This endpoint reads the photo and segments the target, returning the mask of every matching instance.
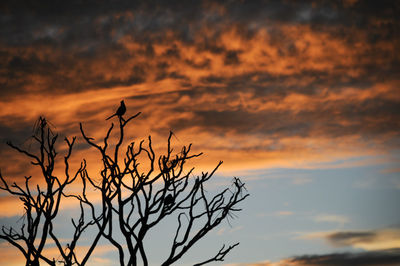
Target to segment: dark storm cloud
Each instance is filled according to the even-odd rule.
[[[363,231],[342,231],[330,233],[325,236],[325,239],[330,243],[336,246],[352,246],[363,245],[365,246],[378,243],[382,244],[386,242],[390,243],[390,241],[396,242],[395,241],[400,234],[400,228],[398,225],[382,229]]]
[[[304,137],[316,136],[337,137],[357,134],[364,138],[397,133],[400,129],[399,99],[390,95],[399,85],[400,58],[395,53],[396,44],[400,44],[398,35],[399,23],[397,16],[400,5],[395,1],[227,1],[105,1],[3,1],[0,5],[0,95],[4,100],[23,93],[62,94],[105,89],[110,91],[115,88],[136,85],[151,86],[150,91],[158,89],[159,83],[176,92],[173,101],[167,100],[170,94],[161,94],[157,103],[167,114],[169,110],[192,116],[170,116],[168,126],[178,130],[199,126],[205,131],[261,134],[267,137],[297,136]],[[387,95],[383,91],[371,96],[351,95],[352,99],[345,98],[350,89],[374,93],[382,82],[389,87]],[[154,95],[153,91],[146,96],[139,96],[150,102]],[[91,110],[78,115],[94,115],[97,110]],[[191,100],[174,105],[185,97]],[[307,98],[295,106],[296,99]]]
[[[261,112],[256,114],[247,112],[243,110],[237,110],[235,111],[198,111],[194,113],[194,117],[189,120],[177,120],[172,126],[173,128],[178,130],[184,128],[193,126],[193,125],[206,127],[216,133],[221,133],[229,131],[234,132],[239,134],[245,132],[248,134],[254,134],[259,133],[273,137],[274,135],[278,136],[291,136],[295,135],[300,136],[307,136],[310,129],[309,123],[302,121],[298,121],[292,118],[290,114],[286,112],[277,113]],[[283,120],[286,122],[284,125],[280,122]]]
[[[232,91],[245,91],[250,89],[255,92],[259,96],[271,96],[271,94],[279,94],[283,96],[293,92],[296,92],[308,95],[312,95],[319,90],[328,87],[334,90],[339,90],[345,87],[370,88],[377,80],[377,76],[366,75],[355,78],[348,74],[344,73],[329,73],[325,71],[315,70],[303,70],[298,73],[290,74],[277,74],[257,71],[233,76],[232,77],[220,76],[212,74],[204,77],[200,80],[207,84],[217,85],[221,88]],[[387,74],[381,70],[381,77],[392,79],[396,78]],[[297,85],[301,82],[301,86]]]
[[[322,104],[319,111],[302,111],[296,114],[289,111],[265,111],[254,113],[243,109],[218,111],[217,110],[199,111],[195,111],[190,119],[179,119],[174,121],[170,126],[176,130],[188,128],[195,126],[201,126],[216,133],[220,133],[229,131],[239,134],[261,134],[269,137],[308,136],[319,136],[340,137],[348,135],[359,134],[362,136],[374,136],[390,132],[395,133],[400,129],[400,124],[398,118],[399,111],[398,103],[385,100],[378,102],[373,101],[365,102],[358,106],[350,105],[337,107],[335,102]],[[343,125],[343,120],[350,121],[347,125]]]
[[[224,64],[227,65],[236,65],[240,64],[239,56],[239,52],[237,51],[227,51],[225,55]]]
[[[379,99],[372,100],[367,100],[357,104],[343,104],[334,101],[326,103],[325,105],[321,104],[321,109],[316,112],[311,112],[305,111],[297,114],[298,118],[305,121],[314,121],[314,128],[322,133],[332,137],[336,137],[354,134],[369,137],[391,132],[396,133],[400,128],[399,116],[400,110],[398,102],[389,100]],[[343,121],[350,121],[346,126],[342,124]]]
[[[217,132],[233,131],[239,134],[242,132],[257,133],[270,136],[276,134],[280,136],[308,136],[314,134],[322,136],[337,137],[355,134],[368,137],[389,133],[397,133],[400,129],[400,106],[397,99],[389,99],[379,96],[375,97],[353,101],[345,98],[337,99],[323,99],[311,110],[300,110],[295,113],[288,110],[280,110],[250,111],[244,108],[246,101],[232,110],[201,110],[192,112],[194,116],[189,119],[178,119],[171,126],[176,129],[186,128],[199,125]],[[314,95],[316,91],[329,87],[332,92],[341,93],[343,87],[353,87],[363,89],[368,89],[376,82],[374,77],[365,76],[360,80],[350,76],[341,76],[337,74],[330,75],[320,71],[304,71],[294,75],[275,75],[257,72],[234,76],[230,78],[212,75],[203,78],[203,82],[211,85],[197,89],[179,92],[183,95],[189,95],[194,102],[203,95],[215,95],[215,102],[219,105],[236,100],[240,97],[239,93],[252,92],[254,100],[264,97],[269,101],[281,102],[292,93],[298,93],[302,95],[307,95],[316,99],[321,95]],[[184,107],[180,106],[179,111],[188,111],[193,110],[193,106]],[[255,82],[253,77],[258,77]],[[301,86],[296,84],[302,82]]]
[[[366,242],[364,241],[371,242],[377,236],[377,232],[366,231],[364,232],[339,232],[331,234],[327,236],[327,239],[333,242],[344,242],[356,240],[357,241],[361,241]]]
[[[195,29],[206,23],[218,28],[230,23],[247,24],[251,22],[254,27],[263,27],[265,22],[306,23],[318,25],[336,25],[356,26],[361,28],[370,26],[370,20],[384,18],[394,19],[400,5],[394,1],[356,1],[354,5],[345,6],[343,2],[321,1],[250,1],[129,1],[125,0],[111,1],[27,1],[2,1],[0,9],[3,14],[1,23],[9,25],[1,30],[3,40],[13,41],[19,44],[24,40],[28,41],[41,38],[57,39],[56,28],[66,26],[62,35],[69,36],[72,40],[74,36],[84,37],[83,33],[110,33],[112,29],[129,30],[134,30],[142,33],[172,29],[179,31],[179,36],[190,40]],[[123,13],[130,10],[134,16],[129,20]],[[42,29],[42,35],[35,33],[36,29]],[[87,38],[96,37],[96,34],[89,34]],[[94,19],[101,18],[98,22]]]
[[[0,169],[3,170],[2,173],[5,177],[9,175],[16,176],[22,180],[25,174],[27,176],[26,169],[26,165],[30,162],[29,158],[24,158],[15,150],[8,145],[9,142],[19,147],[22,147],[31,152],[37,148],[35,141],[31,138],[34,133],[34,125],[27,126],[17,120],[12,123],[12,125],[6,126],[0,123],[0,158],[4,158],[0,162]]]
[[[13,121],[12,125],[8,126],[4,125],[4,122],[0,124],[0,142],[1,148],[0,150],[4,150],[5,147],[7,142],[11,142],[17,145],[23,145],[30,142],[30,138],[34,132],[34,128],[33,125],[28,126],[23,123],[22,120],[19,124],[18,119],[15,121]],[[14,126],[17,125],[19,126]]]
[[[208,25],[215,31],[215,35],[205,39],[204,47],[198,49],[207,49],[214,52],[224,52],[226,64],[235,64],[239,62],[238,52],[234,51],[226,51],[224,47],[217,43],[213,44],[213,40],[229,26],[236,25],[243,37],[251,38],[254,29],[266,28],[276,40],[276,44],[280,45],[287,39],[277,26],[281,23],[303,23],[320,25],[321,30],[337,34],[341,33],[345,39],[355,38],[352,32],[342,26],[356,25],[368,31],[372,35],[370,39],[382,39],[381,33],[386,32],[388,38],[393,38],[394,32],[399,26],[392,17],[399,5],[392,2],[386,4],[378,4],[366,1],[359,1],[351,7],[344,7],[338,3],[323,2],[315,4],[311,1],[288,2],[284,1],[222,1],[218,2],[198,1],[103,1],[88,2],[74,1],[42,1],[38,2],[16,1],[3,1],[0,8],[3,14],[1,22],[0,39],[3,46],[16,45],[21,48],[34,45],[40,49],[44,45],[56,50],[60,49],[67,54],[78,57],[83,53],[92,53],[94,57],[104,57],[104,51],[110,50],[114,51],[119,48],[114,47],[116,41],[127,34],[134,36],[136,42],[146,42],[149,49],[145,52],[150,56],[154,55],[152,43],[165,42],[167,30],[173,31],[176,39],[191,42],[202,28]],[[372,29],[370,24],[365,25],[356,21],[361,20],[381,19],[387,19],[379,25],[374,26],[376,30]],[[292,44],[285,44],[280,51],[282,55],[297,53],[296,47]],[[179,50],[173,46],[164,53],[168,56],[179,57]],[[3,51],[13,58],[18,55],[18,51]],[[58,58],[55,62],[51,62],[52,66],[60,64],[62,59]],[[69,68],[76,67],[76,63],[70,65]],[[125,58],[131,57],[132,53],[128,53]],[[325,25],[328,20],[330,28]],[[363,12],[371,15],[366,16]]]
[[[400,261],[400,249],[389,249],[391,250],[375,251],[355,253],[335,253],[323,255],[308,255],[300,256],[289,259],[284,262],[289,262],[288,265],[296,265],[325,266],[335,266],[339,265],[344,266],[392,266],[399,265]]]

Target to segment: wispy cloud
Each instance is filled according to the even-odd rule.
[[[294,214],[292,211],[279,211],[273,214],[276,216],[290,216]]]
[[[322,214],[315,216],[313,219],[314,221],[319,223],[322,222],[336,223],[340,225],[343,225],[350,222],[350,219],[347,217],[342,215],[328,214]]]
[[[335,247],[350,247],[357,248],[365,250],[379,250],[400,248],[400,230],[397,226],[392,228],[387,228],[374,230],[362,231],[346,231],[324,232],[319,232],[303,234],[300,238],[305,239],[323,239]]]

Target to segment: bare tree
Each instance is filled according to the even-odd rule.
[[[57,135],[53,133],[44,118],[39,118],[39,133],[32,136],[39,146],[38,155],[8,143],[11,147],[32,159],[32,164],[40,168],[45,182],[45,189],[37,185],[34,193],[29,182],[31,177],[25,177],[25,187],[14,183],[10,186],[0,173],[1,184],[0,188],[17,197],[24,203],[26,221],[19,229],[2,227],[0,237],[6,240],[20,250],[26,259],[26,265],[39,265],[39,259],[51,265],[55,265],[57,261],[65,265],[85,265],[102,237],[118,250],[120,265],[148,265],[149,263],[144,241],[149,232],[167,218],[177,219],[176,226],[167,256],[163,260],[162,265],[171,265],[177,261],[202,238],[226,219],[234,217],[234,213],[241,210],[236,206],[248,196],[244,184],[236,176],[230,186],[212,196],[204,189],[207,182],[222,164],[221,160],[213,170],[194,177],[194,168],[186,169],[189,161],[201,155],[191,153],[192,145],[184,146],[176,153],[172,147],[172,131],[168,136],[166,154],[156,156],[151,137],[138,143],[130,142],[123,151],[125,128],[139,113],[125,120],[122,116],[125,112],[117,113],[117,136],[114,140],[111,135],[115,127],[111,124],[103,140],[97,141],[87,135],[81,123],[80,129],[85,142],[96,149],[100,155],[102,164],[99,176],[91,177],[86,169],[85,159],[74,173],[70,175],[69,159],[76,139],[65,139],[68,149],[64,159],[65,175],[62,179],[53,174],[56,155],[55,146]],[[63,245],[54,231],[54,220],[59,212],[61,199],[71,197],[78,200],[80,212],[79,220],[72,220],[74,231],[69,243]],[[90,226],[96,229],[89,246],[82,258],[77,258],[76,249],[82,233]],[[226,247],[225,245],[213,256],[195,265],[201,265],[222,260],[238,243]],[[50,236],[59,250],[58,260],[44,256],[43,251]],[[79,178],[81,180],[82,192],[77,194],[67,194],[65,188]],[[101,204],[92,203],[87,194],[89,186],[99,192],[101,199]]]
[[[93,180],[84,169],[85,177],[97,190],[101,191],[103,216],[108,220],[107,230],[102,230],[103,236],[107,239],[118,249],[120,265],[137,265],[139,258],[144,265],[148,265],[148,259],[144,245],[144,240],[148,232],[162,220],[174,213],[178,213],[177,226],[171,245],[169,254],[161,265],[171,265],[182,257],[192,246],[223,221],[226,217],[232,217],[233,213],[239,211],[237,204],[245,199],[248,195],[245,190],[244,184],[236,177],[233,181],[233,187],[229,187],[213,196],[209,196],[205,191],[205,183],[211,178],[222,163],[221,160],[210,173],[206,172],[197,177],[193,176],[194,167],[186,171],[185,167],[188,161],[202,154],[191,154],[192,145],[184,146],[179,152],[173,153],[171,146],[172,131],[169,135],[166,154],[156,157],[152,144],[152,140],[149,136],[147,141],[131,142],[122,154],[121,147],[124,140],[124,129],[129,122],[140,114],[139,113],[125,120],[122,116],[118,116],[118,136],[115,145],[110,145],[110,135],[114,128],[114,123],[110,126],[102,143],[96,143],[93,138],[88,137],[81,123],[80,128],[85,141],[99,151],[103,163],[100,180]],[[227,247],[223,246],[215,256],[197,265],[201,265],[214,261],[222,261],[227,253],[239,243]],[[113,230],[118,230],[123,236],[123,244],[118,241]],[[139,162],[143,154],[147,159],[147,167],[140,167],[144,162]],[[117,217],[117,226],[112,225],[113,215]],[[127,251],[122,247],[127,246]]]
[[[38,149],[37,153],[19,147],[10,142],[6,143],[11,147],[31,159],[31,164],[39,168],[42,176],[43,185],[38,181],[35,186],[30,183],[31,176],[25,176],[25,184],[22,186],[14,182],[10,185],[0,173],[0,178],[1,182],[0,189],[5,191],[14,196],[17,196],[24,206],[24,213],[23,217],[24,221],[20,228],[7,227],[2,226],[0,234],[0,238],[4,239],[17,248],[24,256],[26,260],[26,265],[39,265],[40,259],[46,262],[50,265],[56,265],[56,258],[49,258],[43,255],[44,250],[49,238],[53,240],[57,246],[63,259],[62,262],[66,265],[72,265],[76,259],[75,250],[77,242],[82,232],[89,226],[94,224],[94,221],[85,222],[82,207],[80,217],[78,222],[71,219],[74,226],[74,233],[71,242],[66,244],[64,248],[53,231],[54,227],[54,220],[59,213],[60,203],[65,196],[64,192],[66,187],[74,181],[85,169],[86,165],[82,163],[77,171],[71,176],[70,172],[69,161],[76,138],[69,139],[65,138],[67,146],[67,153],[64,158],[64,177],[59,177],[54,174],[57,153],[55,147],[56,142],[58,135],[53,132],[50,127],[48,122],[45,118],[40,117],[35,127],[34,133],[32,137]],[[87,257],[91,256],[89,252],[85,256]],[[97,244],[93,240],[93,245]]]

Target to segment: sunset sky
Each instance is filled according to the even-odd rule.
[[[34,125],[39,116],[45,116],[61,137],[78,135],[78,147],[72,160],[77,163],[86,157],[90,172],[97,174],[100,168],[98,155],[85,144],[79,133],[79,121],[94,138],[103,138],[112,120],[104,120],[118,108],[120,100],[125,100],[128,115],[143,112],[128,129],[127,138],[139,140],[151,135],[156,148],[165,149],[169,130],[175,133],[174,144],[178,147],[192,142],[195,152],[204,152],[203,156],[195,161],[197,173],[211,170],[221,159],[224,163],[209,186],[210,193],[228,187],[233,176],[240,177],[247,186],[250,197],[240,205],[243,209],[235,219],[224,222],[183,258],[179,265],[189,265],[211,256],[224,244],[241,243],[225,259],[221,265],[231,266],[368,265],[400,265],[400,5],[398,1],[353,0],[331,1],[260,1],[256,0],[206,1],[135,1],[121,0],[71,1],[47,0],[37,1],[8,0],[0,2],[0,171],[9,180],[21,181],[32,169],[28,159],[23,159],[5,144],[8,140],[28,149]],[[0,192],[0,225],[15,224],[23,212],[19,205],[4,192]],[[6,242],[0,240],[0,265],[20,265],[22,257]],[[93,258],[92,265],[118,265],[115,252],[111,252],[104,241]],[[164,247],[156,241],[148,241],[149,249],[153,249],[153,266],[161,260]],[[63,210],[66,219],[60,220],[58,227],[70,226],[69,218],[77,209],[67,205]],[[60,140],[60,159],[66,148]]]

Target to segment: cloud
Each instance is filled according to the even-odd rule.
[[[385,229],[373,231],[346,232],[339,232],[330,234],[326,238],[331,244],[338,246],[352,246],[356,248],[361,248],[367,250],[372,250],[394,248],[400,248],[400,230],[397,228],[393,229]]]
[[[0,245],[0,249],[4,252],[0,258],[0,263],[3,265],[17,266],[18,265],[24,265],[26,261],[20,252],[14,247],[10,244],[3,241]],[[87,265],[112,265],[113,263],[110,259],[105,256],[109,255],[107,253],[114,251],[114,246],[110,245],[97,245],[95,250],[91,258]],[[53,246],[47,245],[44,251],[46,257],[55,258],[57,259],[60,255],[57,247]],[[89,246],[81,246],[77,251],[78,260],[82,258]]]
[[[312,239],[321,238],[326,240],[330,244],[336,247],[351,247],[371,251],[369,250],[373,250],[397,249],[400,248],[400,229],[396,227],[387,228],[374,230],[362,231],[347,231],[325,232],[309,233],[301,236],[300,238],[305,239]]]
[[[292,211],[279,211],[275,213],[274,212],[274,216],[290,216],[294,214]]]
[[[285,259],[275,262],[268,262],[270,261],[256,263],[236,264],[226,264],[232,266],[334,266],[338,265],[345,266],[394,266],[400,263],[400,249],[388,249],[390,250],[375,251],[352,253],[336,253],[317,255],[307,255],[297,256]]]
[[[287,260],[288,265],[313,265],[317,266],[321,265],[329,265],[356,266],[360,265],[367,266],[374,266],[383,265],[381,266],[397,265],[400,261],[399,249],[391,249],[393,250],[375,251],[366,252],[358,253],[336,253],[324,255],[307,255],[295,257]]]
[[[1,244],[0,242],[0,247],[2,251],[2,256],[0,256],[0,262],[3,266],[4,265],[16,266],[25,264],[24,258],[20,252],[14,247],[11,244],[3,242]]]
[[[32,126],[39,115],[45,115],[61,135],[79,136],[78,122],[82,122],[89,135],[100,142],[109,125],[103,120],[114,112],[120,100],[125,99],[130,115],[142,110],[141,115],[126,132],[129,138],[145,138],[151,134],[158,152],[162,149],[169,131],[175,131],[177,145],[194,142],[195,151],[204,151],[205,155],[195,165],[208,169],[221,159],[226,162],[220,171],[273,167],[298,168],[333,168],[388,163],[387,155],[399,148],[400,112],[399,80],[400,60],[400,39],[396,31],[399,27],[397,16],[400,6],[397,1],[227,1],[138,1],[116,0],[111,6],[108,1],[42,1],[38,4],[17,0],[1,2],[0,37],[0,141],[12,140],[28,146],[24,141],[32,134]],[[326,235],[320,236],[333,244],[348,245],[365,249],[397,247],[395,242],[384,241],[390,235],[379,230],[371,235],[372,243],[359,235],[341,239]],[[0,166],[3,174],[13,180],[21,181],[29,163],[6,149],[2,143],[0,147]],[[97,173],[98,159],[79,138],[74,163],[86,157],[91,173]],[[347,223],[346,217],[334,215],[315,216],[318,222]],[[2,197],[1,206],[16,206],[15,202]],[[9,217],[15,214],[15,208],[6,208],[2,215]],[[299,184],[310,181],[303,177],[292,182]],[[359,157],[366,159],[347,161]],[[37,174],[32,179],[38,181]]]
[[[397,51],[399,37],[390,31],[399,23],[390,17],[399,4],[387,3],[388,7],[359,2],[337,3],[238,1],[229,4],[200,1],[193,3],[140,2],[118,1],[111,7],[100,1],[94,5],[72,1],[59,6],[46,1],[46,7],[34,5],[28,8],[21,2],[5,1],[0,7],[5,13],[1,21],[7,30],[0,33],[0,83],[4,89],[0,90],[0,139],[28,129],[39,115],[46,115],[63,134],[78,135],[77,121],[86,121],[98,138],[105,126],[98,123],[115,109],[114,105],[122,98],[127,100],[128,110],[143,112],[142,118],[137,120],[135,134],[143,136],[150,134],[162,137],[171,129],[183,140],[194,143],[209,156],[208,165],[223,158],[229,168],[241,168],[275,166],[308,166],[363,155],[373,156],[386,154],[399,146],[398,136],[400,116],[398,92],[400,61]]]
[[[24,213],[23,205],[21,201],[19,199],[6,196],[2,196],[1,198],[0,196],[0,205],[1,209],[0,218],[5,217],[22,216]]]
[[[326,214],[322,214],[314,217],[314,221],[317,222],[324,222],[337,223],[341,225],[343,225],[347,223],[349,223],[350,219],[347,217],[342,215]]]

